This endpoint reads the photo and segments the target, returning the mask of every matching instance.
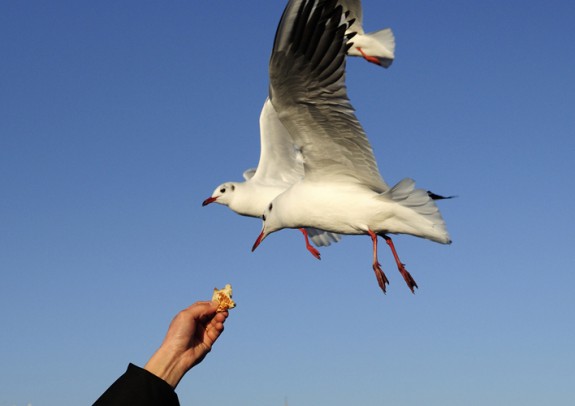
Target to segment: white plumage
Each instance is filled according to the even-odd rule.
[[[214,202],[225,205],[238,214],[253,217],[260,217],[269,203],[278,195],[303,178],[304,174],[303,159],[291,136],[279,119],[270,101],[266,99],[260,115],[260,140],[261,146],[259,162],[257,168],[245,170],[243,182],[226,182],[216,187],[212,195],[203,202],[204,206]],[[389,28],[365,35],[362,25],[362,15],[361,2],[357,0],[338,0],[340,4],[348,11],[347,16],[341,17],[352,24],[347,29],[356,33],[347,54],[354,56],[362,56],[367,60],[387,68],[393,60],[395,44],[393,34]],[[307,237],[309,236],[316,246],[328,246],[332,243],[339,241],[341,237],[337,234],[310,228],[302,228],[306,241],[306,247],[317,258],[321,257],[319,252],[309,244]],[[284,16],[288,20],[296,15]]]
[[[262,232],[254,244],[254,250],[268,234],[287,228],[311,227],[339,234],[365,234],[371,236],[373,243],[373,267],[380,287],[385,292],[388,281],[377,260],[377,236],[383,237],[392,249],[398,268],[412,292],[417,285],[398,257],[389,234],[408,234],[445,244],[451,242],[442,217],[434,201],[426,191],[416,188],[413,180],[406,178],[390,189],[380,174],[370,144],[349,100],[345,86],[345,56],[351,36],[344,11],[335,1],[292,0],[288,3],[278,27],[270,62],[270,100],[280,120],[286,128],[303,157],[305,176],[271,201],[262,217],[264,221]]]

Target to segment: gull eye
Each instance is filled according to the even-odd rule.
[[[266,221],[266,216],[264,215],[262,215],[262,220],[265,221]]]
[[[272,202],[271,204],[270,202],[268,209],[270,212],[272,210],[273,206]]]
[[[233,185],[231,185],[231,190],[234,191],[235,190],[235,186]]]
[[[220,191],[220,193],[225,193],[226,189],[225,188],[221,188]]]

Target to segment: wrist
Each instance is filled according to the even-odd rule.
[[[185,373],[179,366],[178,358],[176,354],[161,347],[160,347],[149,360],[144,367],[144,369],[160,378],[169,384],[174,390]]]

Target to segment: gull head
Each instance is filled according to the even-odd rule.
[[[268,235],[283,228],[276,214],[277,211],[273,211],[274,206],[272,201],[268,206],[264,212],[261,217],[263,222],[262,230],[255,242],[252,248],[252,253]]]
[[[218,186],[214,191],[211,196],[203,201],[202,206],[205,206],[211,203],[215,202],[224,205],[228,206],[233,198],[236,187],[236,184],[233,182],[227,182]]]

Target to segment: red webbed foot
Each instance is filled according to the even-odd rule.
[[[417,284],[409,272],[405,269],[405,265],[400,261],[392,240],[389,236],[383,234],[382,236],[386,242],[389,246],[391,250],[397,265],[399,271],[403,277],[406,283],[412,292],[415,293],[415,288],[419,288]]]
[[[385,294],[386,292],[386,285],[390,284],[389,283],[389,280],[387,278],[385,274],[382,270],[380,264],[376,261],[373,265],[373,269],[375,273],[378,283],[379,286]]]

